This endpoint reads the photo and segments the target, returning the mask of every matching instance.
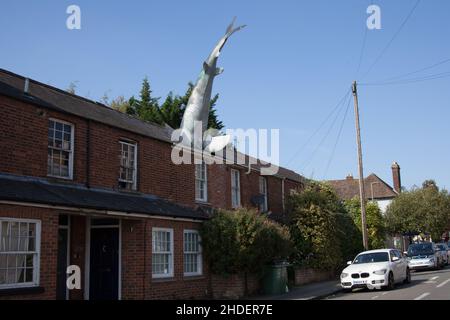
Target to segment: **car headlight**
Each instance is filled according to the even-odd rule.
[[[383,275],[388,271],[385,269],[380,269],[382,270],[377,270],[372,273],[378,275]]]
[[[345,273],[341,273],[341,278],[345,278],[350,274]]]

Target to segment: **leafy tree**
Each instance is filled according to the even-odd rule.
[[[270,220],[265,216],[253,210],[245,209],[240,209],[235,211],[229,211],[221,210],[217,211],[211,219],[203,223],[201,230],[202,242],[202,246],[211,271],[216,274],[223,275],[227,275],[235,273],[251,273],[262,274],[265,266],[279,260],[283,260],[289,256],[291,248],[288,229]]]
[[[422,188],[414,188],[408,191],[403,192],[397,197],[393,201],[389,206],[386,213],[387,224],[389,232],[393,234],[400,233],[400,234],[409,233],[429,233],[435,241],[440,240],[443,233],[448,225],[450,217],[450,197],[446,189],[440,190],[433,180],[428,180],[423,183]]]
[[[357,254],[364,250],[362,242],[362,235],[361,231],[354,222],[352,216],[347,212],[343,212],[335,214],[336,222],[336,236],[340,245],[340,250],[342,255],[343,261],[342,260],[343,266],[346,261],[353,260]]]
[[[163,103],[159,106],[159,98],[152,97],[152,93],[148,79],[147,77],[143,81],[141,90],[139,100],[132,96],[126,104],[123,100],[118,109],[145,121],[149,121],[160,124],[166,124],[173,128],[178,128],[181,126],[182,118],[195,84],[191,82],[188,83],[188,88],[183,96],[175,95],[170,91]],[[212,128],[220,130],[224,128],[223,122],[219,120],[216,111],[216,106],[219,96],[217,93],[210,101],[210,107],[208,123],[208,128]]]
[[[367,226],[368,236],[369,249],[377,249],[385,247],[386,233],[385,222],[383,216],[379,207],[377,203],[373,202],[366,202],[366,222]],[[361,212],[360,201],[359,197],[354,197],[354,198],[345,202],[346,209],[351,216],[355,224],[361,232],[362,225],[361,220]]]
[[[113,109],[121,112],[126,113],[130,105],[129,100],[127,100],[123,97],[125,96],[119,96],[110,102],[109,101],[109,106]]]
[[[319,269],[334,270],[342,264],[343,259],[338,236],[338,226],[336,214],[344,210],[334,190],[329,186],[322,183],[312,182],[301,192],[292,194],[289,198],[288,205],[290,231],[292,239],[294,243],[294,253],[292,257],[295,264]]]

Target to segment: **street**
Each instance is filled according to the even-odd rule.
[[[450,300],[450,267],[448,266],[442,270],[430,271],[418,271],[412,273],[412,280],[410,284],[397,284],[396,288],[392,291],[363,289],[355,290],[351,293],[346,293],[342,292],[327,297],[326,300]]]

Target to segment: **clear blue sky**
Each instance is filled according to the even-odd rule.
[[[73,81],[77,81],[77,93],[98,101],[105,92],[111,97],[137,95],[143,77],[148,75],[155,95],[164,97],[168,92],[183,93],[188,81],[195,80],[205,59],[233,16],[238,16],[237,22],[248,24],[247,28],[232,37],[225,47],[218,64],[226,71],[215,80],[214,92],[221,93],[217,112],[228,128],[279,128],[281,137],[281,163],[309,177],[333,179],[344,178],[348,172],[356,175],[355,131],[352,108],[344,124],[342,135],[328,171],[327,167],[341,120],[337,121],[328,138],[317,148],[330,125],[326,125],[293,161],[289,161],[325,118],[356,77],[356,72],[364,36],[369,0],[330,1],[323,0],[281,1],[91,1],[83,0],[33,1],[2,1],[0,8],[0,67],[64,89]],[[450,77],[439,80],[402,85],[359,88],[365,174],[373,172],[392,183],[390,164],[397,160],[402,169],[402,179],[405,186],[420,185],[423,180],[434,177],[440,186],[450,187]],[[371,82],[422,68],[450,57],[450,22],[448,18],[450,4],[448,0],[422,1],[411,18],[365,80]],[[368,31],[361,69],[363,74],[392,37],[413,6],[416,0],[373,0],[381,8],[383,29]],[[66,27],[66,7],[71,4],[80,5],[82,13],[82,29],[70,31]],[[450,71],[449,62],[415,76]],[[302,166],[317,149],[308,167]]]

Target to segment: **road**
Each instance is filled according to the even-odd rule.
[[[343,292],[324,298],[328,300],[450,300],[450,267],[448,266],[444,269],[433,271],[422,271],[412,272],[412,280],[410,284],[397,284],[396,288],[392,291],[363,289],[355,290],[351,293],[345,293]]]

